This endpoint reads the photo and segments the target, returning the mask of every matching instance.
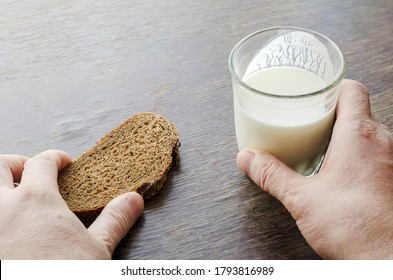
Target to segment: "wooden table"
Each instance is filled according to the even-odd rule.
[[[254,31],[276,25],[300,26],[318,31],[333,39],[344,51],[349,66],[346,77],[362,81],[370,89],[373,113],[392,130],[393,126],[393,2],[389,0],[330,1],[314,0],[235,1],[231,0],[204,1],[186,0],[128,1],[58,0],[24,1],[2,0],[0,4],[0,152],[33,155],[49,148],[63,149],[75,157],[91,146],[102,136],[126,118],[140,111],[152,111],[164,115],[177,126],[181,137],[181,164],[171,172],[163,190],[145,205],[145,212],[115,251],[114,258],[119,259],[315,259],[319,258],[303,239],[293,219],[279,202],[259,189],[237,169],[235,160],[237,151],[234,129],[231,81],[227,65],[228,54],[238,40]]]

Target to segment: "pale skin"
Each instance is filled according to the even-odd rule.
[[[136,193],[127,193],[116,198],[107,205],[93,224],[87,229],[69,209],[59,192],[57,182],[57,175],[59,171],[71,162],[70,156],[63,151],[50,150],[37,155],[31,158],[15,155],[0,155],[0,259],[110,259],[116,246],[130,229],[142,212],[144,207],[143,199]]]
[[[371,113],[368,92],[367,88],[355,81],[344,80],[341,87],[336,115],[337,117],[329,147],[321,169],[317,175],[310,177],[305,177],[295,172],[271,155],[263,151],[243,150],[238,153],[237,162],[239,169],[249,176],[261,189],[269,193],[281,201],[296,221],[298,227],[310,246],[322,257],[328,259],[393,259],[393,136],[386,126],[380,124]]]
[[[332,259],[378,259],[393,258],[393,137],[386,127],[378,123],[371,113],[367,89],[357,82],[345,80],[342,85],[337,111],[337,119],[324,163],[318,175],[308,178],[299,175],[272,156],[261,151],[240,151],[237,160],[239,168],[248,175],[258,185],[281,201],[295,219],[300,230],[307,241],[321,257]],[[143,200],[137,193],[127,193],[112,200],[93,224],[87,229],[68,208],[58,191],[57,178],[58,172],[72,161],[69,155],[61,151],[49,150],[31,158],[14,155],[0,155],[0,259],[110,259],[116,246],[129,230],[143,211]]]

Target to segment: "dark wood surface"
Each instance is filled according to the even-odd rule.
[[[171,172],[164,188],[159,194],[145,203],[145,212],[115,251],[114,259],[315,259],[319,258],[303,239],[292,218],[279,202],[259,189],[237,169],[235,160],[237,151],[234,129],[231,81],[227,66],[228,53],[238,40],[256,30],[278,25],[293,25],[315,30],[328,36],[342,48],[348,63],[347,77],[362,81],[370,90],[373,111],[380,121],[393,129],[393,2],[389,0],[330,1],[316,0],[223,1],[166,0],[110,1],[77,0],[9,1],[0,1],[0,152],[22,154],[30,156],[50,148],[65,150],[75,158],[126,118],[141,111],[152,111],[164,115],[178,127],[181,139],[181,164]]]

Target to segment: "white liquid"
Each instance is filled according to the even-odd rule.
[[[325,97],[321,95],[305,100],[281,98],[273,98],[251,93],[240,87],[235,87],[235,121],[237,138],[239,149],[250,148],[264,150],[274,155],[299,172],[308,175],[310,168],[315,169],[316,162],[318,163],[328,144],[334,118],[335,106],[327,107],[324,100]],[[326,85],[324,80],[312,72],[299,68],[282,66],[263,69],[256,72],[245,78],[244,82],[251,87],[266,93],[289,96],[310,93],[323,89]]]

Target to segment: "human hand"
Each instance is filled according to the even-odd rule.
[[[0,259],[110,259],[116,246],[129,230],[143,211],[144,205],[143,200],[138,193],[127,193],[112,200],[103,210],[100,215],[91,226],[87,229],[69,209],[59,192],[57,182],[58,171],[70,163],[71,159],[65,152],[49,150],[31,158],[14,155],[0,155]],[[14,183],[20,184],[15,187]]]
[[[333,131],[331,140],[322,166],[318,174],[311,177],[305,177],[295,172],[270,154],[264,152],[241,150],[238,155],[237,160],[239,169],[246,173],[258,186],[281,201],[296,221],[298,227],[310,246],[323,258],[336,259],[378,259],[393,258],[393,137],[386,126],[380,124],[371,113],[368,92],[364,86],[357,82],[344,79],[341,86],[336,115],[337,119]]]

